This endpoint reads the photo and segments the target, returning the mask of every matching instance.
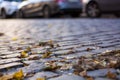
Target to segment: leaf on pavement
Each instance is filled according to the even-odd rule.
[[[13,75],[13,79],[18,80],[23,80],[24,76],[24,74],[22,70],[23,69],[19,70],[19,71],[14,73]]]
[[[19,39],[17,37],[13,37],[12,40],[13,41],[17,41]]]
[[[47,80],[44,78],[38,78],[35,80]]]
[[[80,71],[80,76],[85,77],[87,76],[87,72],[86,71],[82,71],[81,73]]]
[[[47,58],[51,56],[49,55],[53,53],[49,51],[45,53],[44,53],[42,57],[43,58]]]
[[[106,76],[111,79],[116,79],[117,77],[117,75],[116,74],[109,71],[108,72]]]
[[[2,75],[4,74],[0,72],[0,77],[4,76]]]
[[[93,80],[95,79],[91,77],[87,77],[86,80]]]
[[[20,56],[21,58],[25,58],[28,57],[28,53],[26,51],[22,51]]]

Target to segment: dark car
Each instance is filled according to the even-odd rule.
[[[20,17],[18,18],[22,17],[26,17],[41,16],[45,16],[43,17],[47,18],[54,14],[58,13],[59,9],[57,4],[56,1],[57,0],[25,0],[27,1],[23,1],[18,7],[18,10],[16,14],[16,17]]]
[[[120,10],[120,0],[82,0],[82,2],[84,6],[84,12],[86,12],[87,16],[92,17],[100,17],[102,13],[113,13],[119,16]]]
[[[59,6],[60,12],[66,14],[70,14],[71,16],[78,17],[82,11],[82,0],[56,0]]]

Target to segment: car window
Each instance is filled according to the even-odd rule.
[[[3,0],[5,1],[9,1],[10,2],[14,0]]]
[[[11,1],[20,2],[24,0],[22,0],[13,0]]]
[[[6,1],[13,2],[11,1],[20,2],[24,0],[22,0],[3,0]]]

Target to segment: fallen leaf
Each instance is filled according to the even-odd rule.
[[[100,62],[96,60],[94,62],[97,64],[101,63]]]
[[[29,58],[28,60],[39,60],[41,58],[38,56],[34,56],[36,57]]]
[[[86,80],[93,80],[95,79],[91,77],[87,77]]]
[[[25,58],[28,57],[28,53],[26,51],[22,51],[20,56],[21,58]]]
[[[78,70],[74,70],[74,72],[72,72],[76,75],[79,75],[79,71]]]
[[[111,79],[116,79],[117,77],[117,75],[116,74],[109,71],[108,72],[106,76]]]
[[[47,42],[39,42],[39,46],[46,46],[47,44]]]
[[[81,73],[80,71],[80,76],[85,77],[87,76],[87,72],[86,71],[82,71]]]
[[[20,47],[17,47],[16,50],[22,50],[24,48]]]
[[[91,51],[93,49],[91,48],[87,48],[86,51]]]
[[[4,76],[2,75],[4,74],[0,72],[0,77]]]
[[[43,58],[47,58],[51,56],[49,55],[53,53],[49,51],[45,53],[44,53],[42,57]]]
[[[22,80],[24,78],[24,74],[22,70],[23,69],[19,70],[19,71],[14,73],[13,75],[13,79],[20,80]]]
[[[47,80],[44,78],[38,78],[35,80]]]
[[[30,52],[31,50],[30,46],[29,48],[28,46],[26,49],[27,52]]]
[[[60,47],[60,45],[58,44],[56,44],[56,47]]]
[[[13,37],[12,40],[13,41],[17,41],[19,39],[17,37]]]
[[[62,67],[57,65],[58,64],[52,63],[46,63],[46,68],[45,66],[44,71],[53,71],[57,69],[60,69]]]

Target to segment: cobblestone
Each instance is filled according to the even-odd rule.
[[[55,62],[56,60],[56,64],[63,65],[76,62],[78,58],[84,55],[88,56],[90,54],[97,54],[113,50],[120,50],[120,19],[71,19],[67,19],[61,20],[63,19],[53,20],[55,19],[47,20],[38,20],[40,19],[32,20],[24,20],[20,19],[22,20],[0,20],[0,33],[4,33],[6,35],[0,36],[0,71],[4,73],[13,73],[18,70],[22,68],[25,73],[35,72],[33,78],[36,78],[36,75],[40,75],[43,74],[46,76],[50,76],[50,79],[47,80],[73,80],[72,78],[74,77],[74,80],[80,80],[84,80],[84,78],[79,76],[73,75],[74,76],[69,75],[73,72],[70,70],[59,70],[54,73],[60,75],[53,78],[52,79],[50,74],[54,74],[51,70],[49,75],[44,72],[44,63],[51,62],[49,61]],[[36,44],[40,42],[38,41],[49,41],[47,40],[51,40],[53,41],[57,44],[59,44],[59,47],[54,48],[46,47],[40,47],[42,48],[37,47],[33,47],[32,49],[33,53],[39,53],[37,54],[33,54],[26,58],[19,58],[21,52],[29,46],[33,46],[33,44]],[[41,58],[43,54],[40,53],[44,53],[46,50],[50,50],[53,54],[51,54],[49,58],[45,59]],[[110,80],[112,79],[104,78],[100,78],[101,72],[96,79],[95,77],[95,80]],[[29,60],[29,59],[34,57],[37,56],[41,59],[37,60]],[[95,73],[99,72],[98,70],[97,72],[94,72],[96,76],[97,74]],[[102,73],[106,75],[106,71]],[[11,39],[16,38],[16,41]],[[29,65],[30,66],[25,66],[25,65]],[[15,69],[13,71],[12,67],[13,68]]]

